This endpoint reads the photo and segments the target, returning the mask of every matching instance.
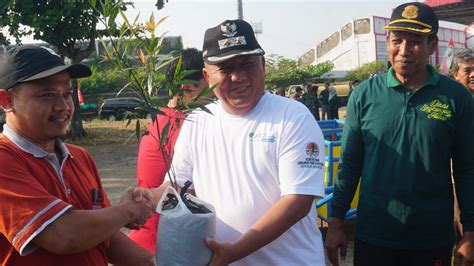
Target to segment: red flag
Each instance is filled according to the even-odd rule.
[[[84,99],[82,93],[80,89],[80,88],[79,84],[77,87],[78,97],[79,105],[84,105]]]
[[[452,39],[453,38],[451,38],[448,44],[445,55],[442,60],[439,71],[439,73],[444,75],[448,75],[451,64],[453,59],[454,49],[454,43]]]

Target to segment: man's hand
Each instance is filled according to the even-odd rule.
[[[148,204],[150,204],[152,211],[156,209],[156,206],[153,201],[153,195],[150,189],[143,188],[139,187],[130,187],[133,188],[132,193],[133,200],[137,202],[141,202],[143,200]]]
[[[464,232],[463,236],[456,246],[455,254],[454,263],[457,266],[472,266],[474,263],[474,232]]]
[[[342,220],[335,218],[330,218],[328,230],[326,235],[325,244],[327,250],[327,254],[330,261],[334,266],[339,266],[339,252],[342,259],[344,260],[346,255],[347,245],[347,239],[342,229]]]
[[[234,253],[235,249],[233,248],[232,244],[226,243],[221,243],[215,240],[208,238],[206,238],[205,242],[208,247],[212,250],[213,254],[211,261],[208,265],[211,266],[226,266],[232,262],[235,260],[233,259],[235,255]]]
[[[147,220],[152,214],[154,205],[152,200],[152,196],[151,192],[147,189],[134,187],[129,187],[122,195],[120,201],[120,205],[128,210],[131,214],[130,222],[124,226],[130,229],[138,229],[142,227]]]

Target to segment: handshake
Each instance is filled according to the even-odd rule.
[[[143,188],[137,187],[129,187],[121,196],[120,202],[117,207],[122,209],[126,213],[128,218],[128,223],[124,226],[130,229],[137,229],[141,228],[156,209],[156,204],[153,200],[153,194],[151,190]]]

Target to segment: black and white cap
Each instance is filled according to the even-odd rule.
[[[227,20],[212,28],[207,29],[204,36],[203,53],[203,58],[206,64],[217,64],[235,57],[245,55],[264,55],[265,53],[258,43],[253,30],[250,24],[243,20]]]

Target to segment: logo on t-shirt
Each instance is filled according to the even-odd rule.
[[[306,153],[309,157],[316,158],[319,156],[319,148],[317,144],[313,142],[309,142],[311,143],[308,143],[306,149]]]
[[[306,151],[307,159],[306,157],[304,161],[300,161],[296,163],[302,168],[306,168],[321,169],[325,166],[324,165],[319,159],[320,150],[318,145],[313,142],[311,142],[306,145]]]
[[[253,132],[249,133],[249,138],[251,142],[267,142],[271,143],[275,142],[276,138],[275,136],[264,132]]]
[[[425,104],[421,106],[420,111],[424,112],[427,114],[427,118],[441,121],[445,121],[452,117],[452,113],[449,107],[449,105],[438,100],[433,100],[432,102]]]

